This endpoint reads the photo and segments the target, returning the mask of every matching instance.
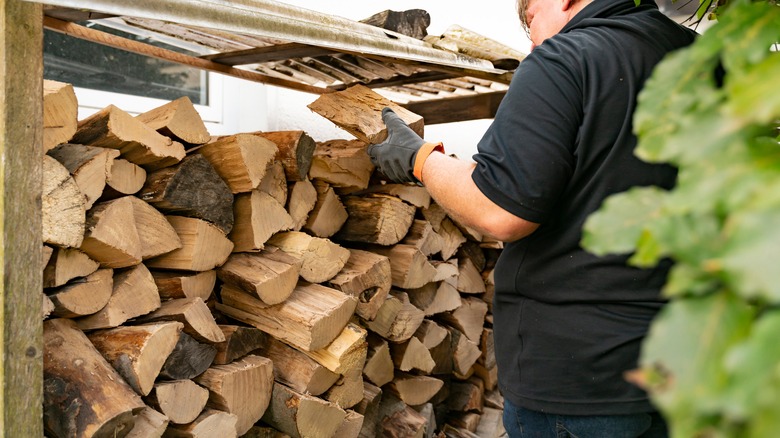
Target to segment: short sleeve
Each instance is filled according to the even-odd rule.
[[[560,52],[567,50],[556,44],[543,44],[535,49],[519,66],[493,121],[478,145],[478,152],[473,157],[477,166],[472,175],[474,182],[487,197],[504,209],[517,216],[539,224],[545,221],[570,180],[574,170],[576,145],[583,107],[580,74],[576,66],[563,63],[562,59],[578,59]]]

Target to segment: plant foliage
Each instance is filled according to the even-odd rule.
[[[582,245],[596,254],[631,253],[630,264],[651,268],[665,257],[675,262],[663,292],[671,300],[655,320],[643,347],[639,369],[631,377],[647,388],[653,400],[669,422],[672,437],[773,437],[780,428],[780,301],[780,69],[780,6],[774,2],[734,0],[717,11],[718,21],[691,46],[668,56],[656,69],[641,94],[634,122],[639,141],[635,154],[646,161],[671,163],[679,169],[677,185],[671,192],[654,187],[640,187],[611,197],[586,222]]]

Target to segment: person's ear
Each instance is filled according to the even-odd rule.
[[[576,0],[560,0],[561,4],[561,10],[565,12],[569,10],[576,2]]]

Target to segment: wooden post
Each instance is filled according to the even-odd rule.
[[[2,309],[0,328],[3,360],[0,370],[0,433],[4,436],[43,436],[42,405],[43,364],[42,359],[43,339],[40,294],[30,292],[42,290],[41,265],[41,203],[43,122],[42,124],[43,74],[42,50],[43,44],[42,5],[16,0],[0,0],[0,111],[0,156],[3,168],[0,183],[2,187],[0,223],[2,227],[2,258],[3,283],[0,298]]]

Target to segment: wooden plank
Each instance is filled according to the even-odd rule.
[[[249,49],[226,52],[209,55],[201,56],[202,59],[206,59],[217,63],[231,66],[280,61],[292,58],[299,58],[329,55],[336,53],[335,51],[330,49],[297,43],[287,43]]]
[[[0,407],[0,436],[43,436],[42,386],[43,382],[41,298],[40,293],[30,293],[42,289],[42,259],[31,254],[40,254],[41,236],[40,195],[42,180],[42,157],[43,123],[29,123],[42,120],[43,73],[42,58],[42,9],[39,4],[10,0],[0,0],[0,119],[0,154],[2,158],[2,212],[0,219],[2,226],[2,252],[0,256],[3,265],[2,302],[2,368],[0,372]]]
[[[256,82],[288,88],[309,93],[318,94],[330,92],[329,90],[298,83],[298,82],[277,78],[250,71],[235,68],[222,64],[203,59],[182,54],[169,50],[130,40],[68,22],[63,21],[50,17],[45,17],[43,21],[46,28],[74,37],[91,41],[97,41],[101,44],[123,50],[151,57],[194,67]],[[24,56],[30,53],[28,44],[27,50],[20,50],[20,56]],[[25,74],[29,74],[29,70],[25,70]]]
[[[401,105],[406,109],[423,117],[426,125],[483,119],[493,119],[498,107],[507,91],[498,91],[496,92],[479,94],[471,96],[466,96],[411,102]]]

